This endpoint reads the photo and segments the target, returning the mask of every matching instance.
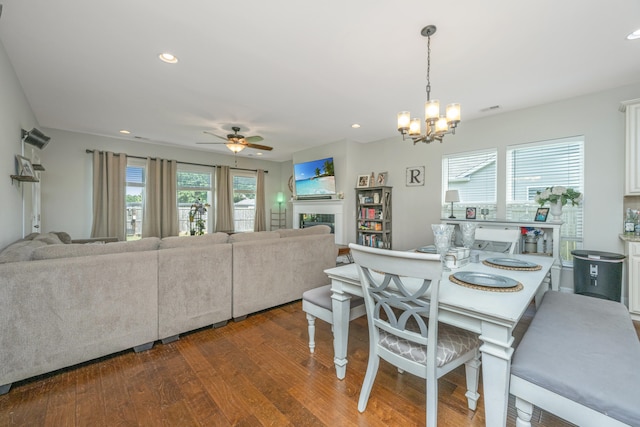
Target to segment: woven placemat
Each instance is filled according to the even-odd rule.
[[[533,267],[512,267],[504,266],[492,263],[485,260],[482,263],[487,266],[500,269],[516,271],[537,271],[542,269],[542,265],[537,265]]]
[[[453,283],[466,287],[473,289],[485,291],[496,292],[517,292],[523,289],[525,287],[519,281],[516,286],[511,287],[507,288],[503,288],[489,287],[471,284],[461,281],[455,278],[454,275],[450,275],[449,280]]]

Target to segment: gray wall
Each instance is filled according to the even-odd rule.
[[[0,41],[0,173],[2,177],[0,181],[0,200],[2,205],[0,209],[0,248],[21,237],[23,232],[23,192],[24,190],[25,201],[30,204],[32,184],[26,183],[11,182],[8,176],[16,173],[15,155],[22,154],[21,132],[22,128],[29,130],[38,126],[37,122],[23,92],[19,81],[7,56],[4,46]],[[25,153],[29,158],[30,148],[27,144]]]

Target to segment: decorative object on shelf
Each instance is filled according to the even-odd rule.
[[[371,172],[369,183],[369,187],[370,186],[372,187],[376,185],[375,173],[373,172]]]
[[[293,193],[293,175],[291,175],[288,181],[288,187],[291,193]]]
[[[406,186],[423,186],[425,182],[425,166],[417,166],[415,167],[410,167],[406,168]]]
[[[489,209],[487,208],[483,208],[480,210],[481,218],[484,220],[486,220],[489,214]]]
[[[475,239],[475,232],[477,227],[477,223],[471,222],[461,222],[460,225],[461,233],[462,231],[463,246],[468,249],[472,249]]]
[[[369,187],[370,176],[368,175],[358,175],[357,184],[357,188],[362,188]]]
[[[34,127],[29,132],[24,129],[21,130],[22,137],[22,141],[29,144],[34,146],[40,149],[44,149],[50,141],[50,138]]]
[[[562,186],[554,186],[545,188],[542,192],[538,190],[534,200],[542,206],[546,203],[549,203],[550,207],[550,214],[554,217],[554,221],[561,221],[562,207],[569,202],[574,206],[578,205],[582,200],[582,193],[578,192],[573,189]]]
[[[196,202],[192,204],[189,213],[190,235],[204,235],[205,223],[204,215],[208,209],[207,208],[211,206],[207,203],[203,204],[199,198],[198,198]]]
[[[474,207],[467,207],[466,210],[466,219],[476,219],[476,208]]]
[[[538,208],[535,215],[534,220],[538,222],[546,222],[548,214],[549,214],[549,208]]]
[[[378,186],[382,186],[386,185],[388,172],[380,172],[378,175],[376,185]]]
[[[453,204],[460,201],[460,198],[458,190],[447,190],[445,194],[445,202],[447,203],[451,203],[451,214],[448,218],[452,219],[456,218],[453,213]]]
[[[460,121],[460,105],[456,103],[449,104],[446,109],[446,116],[440,116],[440,105],[438,100],[431,100],[430,95],[431,90],[430,77],[431,36],[436,33],[436,25],[428,25],[421,30],[422,36],[427,37],[427,83],[426,87],[427,99],[425,106],[425,116],[426,130],[424,136],[421,131],[421,124],[419,118],[410,118],[410,111],[403,111],[397,114],[398,122],[398,130],[402,135],[404,141],[407,134],[413,140],[414,145],[418,142],[430,143],[435,140],[442,141],[445,134],[455,134],[455,129]]]
[[[20,155],[15,155],[18,163],[18,175],[22,177],[34,177],[34,170],[32,165],[30,159],[27,158]]]

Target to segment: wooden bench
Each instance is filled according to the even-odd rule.
[[[534,405],[580,426],[640,426],[640,342],[626,307],[620,303],[579,295],[547,291],[529,327],[514,354],[511,371],[510,392],[516,397],[517,427],[529,427]]]

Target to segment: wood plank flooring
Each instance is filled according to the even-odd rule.
[[[316,322],[316,353],[309,354],[306,320],[299,301],[250,316],[246,320],[215,329],[207,328],[184,336],[178,341],[165,345],[158,343],[150,350],[138,354],[128,351],[14,385],[9,393],[0,397],[0,426],[351,426],[400,426],[425,425],[425,381],[408,374],[400,374],[383,360],[367,408],[362,415],[357,410],[357,401],[368,357],[368,331],[365,317],[352,321],[349,348],[349,363],[345,380],[339,381],[334,374],[331,326],[321,321]],[[484,400],[480,398],[476,413],[467,409],[465,396],[464,371],[462,366],[439,381],[439,425],[447,427],[484,426]],[[550,414],[536,409],[533,425],[552,427],[570,425]],[[514,334],[519,339],[529,323],[533,313],[530,309]],[[509,404],[509,426],[514,426],[513,397]]]

